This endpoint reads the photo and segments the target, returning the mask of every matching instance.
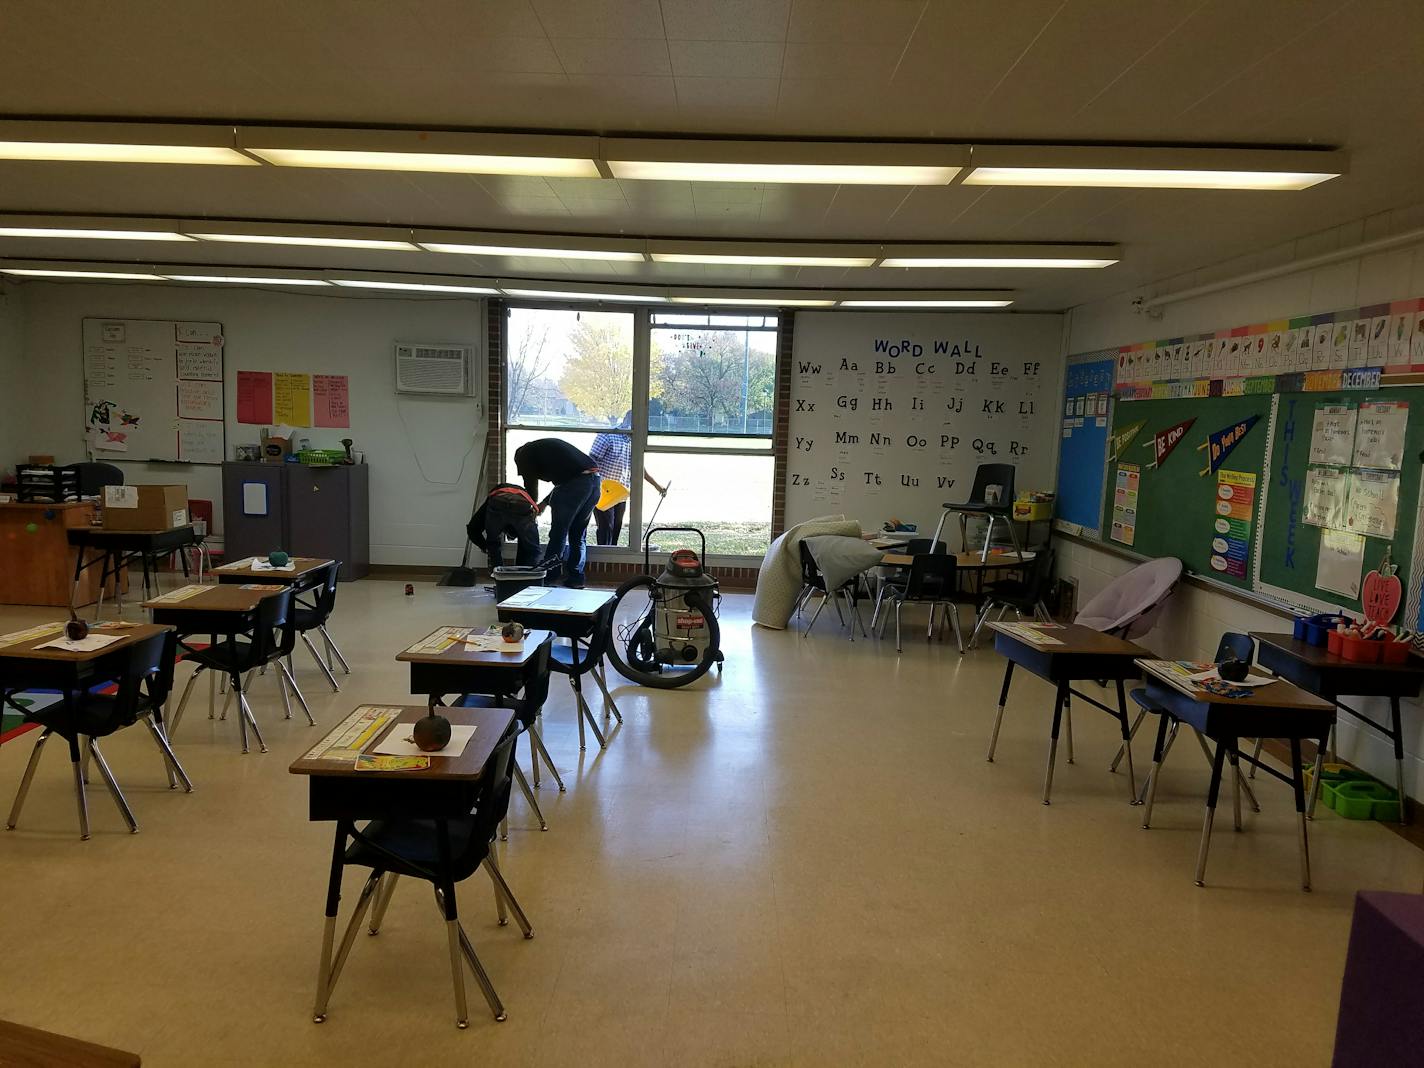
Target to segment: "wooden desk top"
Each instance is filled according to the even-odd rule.
[[[1149,657],[1135,661],[1146,674],[1199,703],[1246,710],[1265,709],[1299,710],[1317,712],[1334,712],[1334,704],[1310,693],[1281,678],[1267,685],[1252,688],[1250,696],[1236,698],[1220,696],[1201,689],[1181,679],[1162,666],[1163,662]]]
[[[62,510],[80,508],[93,508],[96,503],[92,500],[64,501],[62,502],[42,503],[11,501],[0,502],[0,510],[38,511],[45,510]]]
[[[311,757],[311,753],[321,751],[345,729],[350,718],[344,719],[315,746],[290,766],[289,773],[321,777],[357,777],[374,781],[405,780],[477,780],[495,747],[514,719],[514,711],[507,708],[441,708],[440,713],[453,724],[474,725],[476,730],[459,757],[446,757],[432,752],[430,768],[396,772],[356,771],[353,760],[323,760]],[[356,710],[373,707],[399,707],[399,717],[363,746],[362,753],[370,753],[394,731],[408,730],[410,725],[429,714],[424,706],[361,706]]]
[[[41,649],[37,647],[63,636],[63,629],[9,645],[0,645],[0,657],[61,661],[80,663],[90,661],[105,656],[170,629],[165,626],[147,623],[124,626],[100,623],[89,625],[90,634],[116,635],[119,639],[99,649],[84,651],[73,651],[61,649]]]
[[[1313,668],[1327,670],[1331,669],[1386,674],[1404,674],[1415,675],[1424,674],[1424,660],[1412,654],[1407,662],[1400,664],[1368,663],[1349,660],[1328,652],[1326,648],[1311,645],[1289,633],[1251,632],[1250,636],[1262,644],[1270,646]]]
[[[516,594],[497,605],[498,609],[531,613],[548,612],[569,616],[593,617],[614,597],[613,591],[597,590],[579,590],[560,587],[549,587],[537,601],[527,604],[510,602],[519,600],[521,594]]]
[[[1014,632],[1014,628],[1021,624],[992,622],[986,625],[995,631],[1045,654],[1116,656],[1139,658],[1150,656],[1150,652],[1132,642],[1077,624],[1061,624],[1040,630],[1045,640],[1043,644],[1037,644],[1020,634]],[[1052,644],[1046,639],[1056,639],[1060,644]]]
[[[213,573],[224,578],[240,577],[254,582],[282,582],[289,583],[335,562],[334,560],[319,558],[295,557],[289,561],[294,565],[292,570],[279,571],[267,570],[253,570],[253,561],[260,558],[249,557],[243,560],[220,566],[212,569]]]
[[[139,1068],[142,1058],[137,1054],[5,1021],[0,1020],[0,1064],[19,1066],[64,1065],[72,1068]]]
[[[1021,562],[1014,553],[991,553],[986,560],[981,561],[979,552],[961,552],[954,555],[959,570],[991,570],[1028,566],[1034,558],[1032,553],[1027,554]],[[881,565],[896,567],[910,567],[915,556],[901,553],[885,553],[881,560]]]
[[[193,533],[192,523],[169,528],[149,530],[133,530],[108,528],[100,526],[80,527],[71,529],[71,537],[80,532],[92,537],[108,537],[113,538],[155,536],[184,532]]]
[[[267,583],[261,585],[275,585],[277,589],[249,589],[245,585],[225,584],[203,587],[201,593],[177,600],[163,600],[164,595],[143,602],[142,607],[159,610],[171,609],[186,611],[215,612],[247,612],[252,610],[264,599],[287,591],[288,587],[284,584]]]
[[[463,642],[458,642],[439,652],[427,651],[417,651],[416,647],[448,628],[439,628],[397,655],[395,659],[400,662],[437,664],[454,666],[521,667],[536,655],[541,645],[553,637],[551,631],[534,629],[526,631],[522,651],[510,652],[473,649]],[[467,632],[478,631],[483,628],[450,628]]]

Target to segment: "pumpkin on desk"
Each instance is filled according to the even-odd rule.
[[[412,737],[415,745],[424,752],[438,752],[447,746],[451,737],[451,725],[448,719],[432,711],[428,715],[418,720],[413,724]]]

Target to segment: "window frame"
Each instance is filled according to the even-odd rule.
[[[511,422],[507,408],[500,416],[501,452],[507,465],[509,459],[508,432],[538,430],[555,433],[623,433],[630,437],[632,446],[630,495],[624,524],[629,546],[586,546],[591,559],[612,562],[641,561],[643,537],[642,512],[644,487],[644,456],[650,454],[766,457],[775,464],[775,441],[779,418],[775,403],[780,388],[780,360],[773,359],[773,425],[768,435],[755,435],[755,440],[767,442],[763,448],[735,447],[713,449],[659,444],[649,447],[648,408],[650,387],[652,318],[656,313],[678,314],[666,305],[615,302],[545,301],[525,299],[504,301],[502,335],[507,345],[510,314],[517,310],[629,313],[633,318],[632,428],[566,427]],[[779,353],[789,310],[729,307],[698,313],[689,308],[686,315],[777,317],[776,329],[757,328],[774,336],[773,354]],[[708,553],[708,564],[731,567],[758,566],[766,554]],[[768,518],[771,531],[767,546],[776,537],[775,488],[773,475],[773,500],[768,502]],[[686,436],[736,441],[753,435],[705,433]],[[507,361],[501,361],[501,403],[506,405]],[[711,326],[692,329],[716,329]]]

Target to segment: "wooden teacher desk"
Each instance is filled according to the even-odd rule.
[[[1419,696],[1424,678],[1424,661],[1412,655],[1405,664],[1372,664],[1350,661],[1284,633],[1251,632],[1258,645],[1257,659],[1261,666],[1328,701],[1383,734],[1392,742],[1396,765],[1396,784],[1400,800],[1399,821],[1407,822],[1403,743],[1401,724],[1400,698]],[[1386,697],[1390,700],[1391,724],[1387,727],[1339,701],[1341,694],[1368,697]],[[1312,818],[1320,789],[1319,776],[1314,780],[1307,816]]]
[[[95,514],[95,504],[86,501],[46,504],[0,503],[0,604],[66,606],[72,602],[77,606],[92,604],[98,599],[99,581],[97,574],[89,572],[77,586],[73,585],[76,562],[82,551],[72,545],[69,535],[70,529],[88,529]]]
[[[995,648],[1007,661],[1002,688],[987,759],[992,763],[1015,665],[1020,666],[1057,687],[1042,804],[1050,803],[1060,726],[1065,714],[1071,716],[1070,697],[1074,695],[1119,720],[1128,767],[1129,802],[1138,804],[1123,680],[1137,678],[1141,672],[1133,661],[1149,654],[1135,644],[1077,624],[989,623],[995,634]],[[1116,710],[1071,687],[1073,682],[1085,680],[1115,680],[1118,706]],[[1068,721],[1068,762],[1073,763],[1071,717]]]

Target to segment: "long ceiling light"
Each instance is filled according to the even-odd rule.
[[[16,141],[0,140],[0,159],[34,161],[248,166],[259,166],[258,162],[230,148],[211,146],[162,145],[156,144],[86,143],[47,141]]]
[[[81,270],[2,268],[0,272],[9,275],[32,277],[61,278],[79,278],[134,281],[146,281],[163,282],[166,278],[153,274],[139,273]]]
[[[642,252],[591,248],[566,248],[473,244],[421,241],[419,247],[432,252],[482,256],[552,258],[557,259],[596,260],[623,262],[644,262],[645,257]]]
[[[467,174],[479,174],[579,178],[601,178],[593,160],[468,154],[263,148],[254,147],[247,151],[276,166],[312,168]]]
[[[826,256],[728,254],[651,252],[653,262],[688,264],[764,266],[857,268],[874,266],[877,256]]]
[[[365,289],[439,293],[454,293],[484,295],[496,295],[501,291],[491,287],[422,283],[349,279],[330,279],[334,285],[343,287]]]
[[[953,180],[968,160],[968,146],[902,143],[688,140],[660,138],[615,138],[602,140],[600,147],[611,175],[618,179],[805,184],[946,185]]]
[[[665,303],[669,299],[662,295],[648,295],[626,292],[620,293],[573,291],[564,290],[558,291],[534,289],[512,288],[501,286],[501,291],[508,296],[531,299],[622,302],[645,303]]]
[[[1004,308],[1013,304],[1013,299],[927,299],[852,299],[840,300],[838,306],[846,308]]]
[[[972,157],[972,168],[963,179],[965,185],[990,186],[1147,188],[1213,190],[1302,190],[1348,172],[1347,153],[1323,150],[1146,147],[1052,146],[975,146]]]
[[[461,174],[481,174],[571,178],[602,178],[596,162],[598,139],[590,136],[394,130],[350,130],[319,128],[243,128],[238,129],[238,144],[248,152],[275,166]]]
[[[1002,256],[990,257],[895,256],[882,259],[880,266],[898,268],[1035,269],[1087,269],[1104,268],[1120,262],[1115,258],[1019,257]]]
[[[361,249],[400,251],[418,251],[415,245],[406,241],[378,239],[365,239],[311,236],[287,236],[270,234],[202,233],[191,233],[191,237],[205,241],[220,242]]]
[[[328,282],[322,279],[260,276],[224,276],[202,275],[180,275],[175,274],[165,276],[174,281],[197,283],[206,283],[240,285],[249,284],[311,286],[328,286]]]
[[[0,237],[31,238],[53,238],[154,241],[193,241],[192,237],[180,233],[163,231],[89,229],[38,227],[7,227],[0,227]]]
[[[753,298],[674,296],[669,299],[674,303],[723,306],[822,307],[833,307],[836,303],[835,298]]]

